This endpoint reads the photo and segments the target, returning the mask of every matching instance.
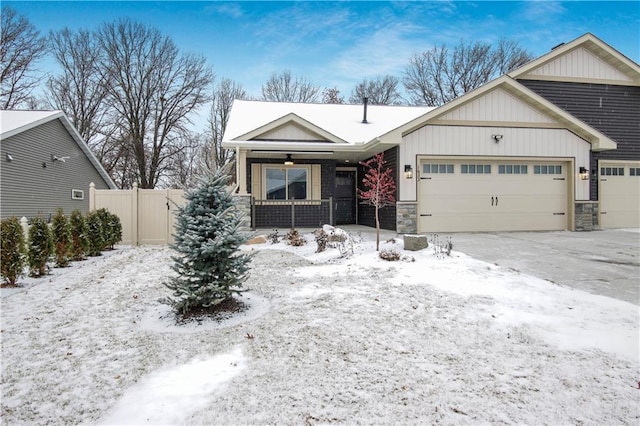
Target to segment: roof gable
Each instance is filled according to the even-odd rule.
[[[0,110],[0,141],[10,137],[54,120],[59,120],[72,138],[92,164],[107,184],[112,189],[116,189],[117,187],[100,162],[95,156],[79,134],[75,127],[62,111],[32,111],[10,110]]]
[[[528,79],[578,82],[636,86],[640,85],[640,66],[593,35],[588,33],[569,43],[560,45],[541,57],[526,64],[508,74],[514,79]]]
[[[438,120],[455,110],[469,105],[489,92],[499,89],[518,99],[556,123],[545,125],[549,127],[561,127],[566,128],[591,144],[594,151],[613,149],[617,146],[615,142],[594,128],[588,125],[522,85],[505,75],[438,108],[408,123],[397,130],[404,136],[430,124],[438,124]],[[474,120],[464,120],[470,125],[477,125]],[[510,126],[514,123],[504,123]]]
[[[275,120],[237,137],[236,139],[245,140],[253,140],[270,141],[274,140],[287,141],[295,141],[345,143],[344,140],[293,113],[290,113]]]

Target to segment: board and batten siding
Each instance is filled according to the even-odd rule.
[[[526,80],[521,80],[520,83],[604,134],[617,143],[617,149],[593,153],[589,169],[598,171],[598,160],[640,160],[640,87],[584,83]],[[598,182],[595,175],[591,180],[591,200],[598,200]]]
[[[295,124],[288,124],[256,137],[254,140],[267,140],[290,141],[326,141],[326,139],[319,135],[308,131],[300,126]]]
[[[579,167],[588,164],[591,145],[587,142],[565,129],[523,128],[494,127],[428,125],[403,137],[399,155],[399,164],[411,164],[414,170],[420,171],[417,156],[440,156],[490,158],[549,158],[574,160],[575,169],[573,173],[576,200],[589,200],[589,188],[588,181],[579,180]],[[400,179],[400,201],[416,201],[416,183],[419,177],[417,172],[413,179]],[[497,144],[492,137],[493,133],[504,136]]]
[[[65,214],[70,214],[75,208],[85,213],[89,211],[89,184],[94,181],[96,189],[109,189],[108,185],[60,121],[56,119],[4,139],[0,142],[0,159],[2,163],[0,171],[1,183],[0,210],[2,219],[12,216],[29,218],[40,216],[46,219],[55,214],[58,208],[62,208]],[[72,190],[84,190],[84,200],[72,199]],[[70,157],[64,161],[52,161],[52,155],[59,157]],[[12,157],[12,161],[7,161],[7,153]]]

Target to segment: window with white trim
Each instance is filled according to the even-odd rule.
[[[632,167],[630,167],[630,176],[639,176],[640,178],[640,167],[636,168]]]
[[[422,174],[454,174],[454,168],[453,164],[449,164],[427,163],[422,163]]]
[[[281,200],[292,199],[303,200],[309,198],[309,181],[310,171],[308,166],[300,167],[273,167],[265,166],[265,199],[270,200]]]
[[[461,164],[461,174],[491,174],[491,165],[483,164]]]
[[[528,174],[528,166],[526,165],[514,164],[505,164],[503,165],[499,165],[498,168],[498,173],[501,174]]]
[[[71,192],[71,198],[74,200],[84,200],[84,191],[82,190],[72,189]]]
[[[601,167],[601,176],[624,176],[624,167]]]
[[[560,165],[534,165],[534,174],[538,175],[542,174],[543,175],[551,174],[549,175],[561,175],[562,173],[562,166]]]

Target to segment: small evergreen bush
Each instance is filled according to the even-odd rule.
[[[109,212],[109,211],[103,208],[96,211],[101,220],[103,233],[104,245],[102,250],[109,249],[113,250],[115,245],[122,240],[122,228],[120,220],[118,216]]]
[[[35,277],[40,277],[46,274],[47,263],[53,252],[53,240],[50,228],[45,220],[39,217],[32,218],[32,221],[29,230],[28,260],[30,272],[30,276]]]
[[[286,234],[285,239],[286,243],[293,246],[302,246],[306,244],[306,241],[303,236],[299,234],[299,232],[295,229],[293,228]]]
[[[88,247],[87,252],[88,256],[99,256],[105,245],[104,240],[104,233],[101,219],[99,214],[95,211],[88,214],[86,218],[88,233]]]
[[[11,286],[15,286],[17,279],[23,275],[23,270],[25,263],[25,244],[23,231],[19,221],[15,216],[7,219],[2,220],[0,232],[1,245],[0,254],[0,264],[1,274],[5,283]]]
[[[172,246],[179,254],[173,257],[174,263],[173,269],[179,275],[164,284],[173,292],[173,296],[162,300],[172,306],[177,314],[183,315],[214,307],[232,299],[233,294],[240,293],[243,282],[247,279],[250,259],[249,254],[238,254],[238,248],[247,241],[247,236],[240,232],[243,216],[236,207],[233,196],[226,187],[230,177],[221,169],[204,177],[197,188],[186,193],[187,204],[179,209],[175,230],[175,242]]]
[[[64,214],[62,209],[58,209],[56,214],[53,219],[52,226],[53,240],[56,262],[56,267],[65,267],[69,265],[69,257],[72,241],[71,228],[68,220]]]
[[[85,218],[79,209],[75,209],[70,216],[70,225],[72,238],[71,251],[71,259],[77,261],[85,260],[85,255],[88,250],[89,245],[88,236],[88,226]]]

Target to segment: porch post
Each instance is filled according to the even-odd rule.
[[[246,155],[247,151],[236,146],[236,181],[238,185],[238,195],[247,195],[246,167]]]

